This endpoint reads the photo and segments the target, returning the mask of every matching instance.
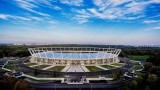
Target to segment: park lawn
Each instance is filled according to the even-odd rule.
[[[12,70],[17,70],[17,69],[14,64],[18,63],[16,62],[18,61],[8,61],[8,62],[7,66],[6,64],[4,68],[6,68]]]
[[[130,60],[131,63],[135,65],[139,65],[139,62],[133,61],[135,60]]]
[[[57,66],[53,67],[49,69],[46,70],[50,71],[55,71],[59,72],[63,70],[65,67],[66,66]]]
[[[124,65],[125,64],[119,63],[113,63],[115,64],[110,64],[112,65],[119,66],[120,67]]]
[[[24,64],[28,66],[37,65],[37,63],[26,63],[28,64]]]
[[[40,65],[38,66],[32,67],[36,69],[41,69],[51,66],[49,65]]]
[[[95,66],[84,66],[90,71],[100,71],[103,70]]]
[[[140,65],[134,65],[133,68],[135,70],[143,69],[144,68]]]
[[[149,55],[131,55],[131,58],[141,60],[145,60],[149,58]]]
[[[101,65],[101,67],[103,67],[107,69],[115,69],[116,67],[108,65]]]
[[[11,70],[17,70],[15,66],[12,64],[8,64],[4,67]]]

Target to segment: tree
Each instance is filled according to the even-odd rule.
[[[147,84],[145,87],[145,90],[150,90],[150,88]]]
[[[3,90],[34,90],[31,86],[27,81],[21,79],[17,79],[13,77],[7,76],[3,76],[2,78],[4,79],[0,80],[0,89]]]
[[[29,83],[24,80],[18,80],[14,86],[13,90],[34,90],[30,85]]]
[[[150,71],[148,70],[152,67],[152,63],[148,62],[145,62],[144,65],[144,70],[146,71]]]
[[[11,90],[12,88],[13,90],[14,85],[17,81],[17,79],[13,77],[8,76],[4,76],[3,78],[3,82],[5,82],[5,84],[7,87],[8,88]]]
[[[160,64],[160,53],[152,55],[145,61],[150,62],[154,65],[159,66]]]
[[[152,84],[153,83],[155,83],[158,78],[156,74],[149,74],[148,77],[147,81]]]
[[[118,71],[113,74],[113,79],[117,80],[121,78],[120,77],[124,74],[123,73],[122,71]]]
[[[157,90],[156,86],[157,88],[156,83],[158,79],[158,78],[156,74],[149,74],[148,77],[147,81],[151,89],[152,90]]]
[[[132,90],[136,90],[137,88],[137,84],[138,84],[136,80],[132,80],[129,84],[130,89]]]
[[[160,66],[155,66],[151,67],[149,71],[151,74],[156,74],[159,78],[160,76]]]

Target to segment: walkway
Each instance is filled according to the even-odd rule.
[[[95,67],[97,67],[104,70],[109,70],[105,68],[98,65]]]
[[[80,65],[71,65],[67,72],[84,72]]]
[[[113,64],[108,64],[110,66],[117,67],[117,68],[122,66],[111,65]]]
[[[82,69],[86,72],[90,72],[85,66],[81,66]]]
[[[28,67],[35,67],[40,65],[41,64],[37,65],[33,65]]]
[[[70,67],[71,66],[67,66],[60,72],[67,72],[67,71]]]
[[[43,70],[46,70],[51,68],[56,66],[54,65],[50,65],[52,66],[49,66],[45,68],[41,69]]]

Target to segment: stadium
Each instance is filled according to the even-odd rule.
[[[30,48],[28,49],[31,55],[30,63],[37,63],[42,65],[43,64],[47,65],[62,66],[67,66],[66,69],[69,72],[84,72],[85,66],[95,66],[111,64],[117,63],[119,62],[118,55],[120,54],[121,50],[121,49],[110,48],[106,48],[88,47],[39,47],[35,48]]]

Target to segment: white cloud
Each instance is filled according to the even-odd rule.
[[[34,3],[39,3],[33,0],[26,1],[22,0],[14,0],[18,3],[19,7],[20,7],[31,12],[44,16],[50,16],[50,15],[37,11],[34,10],[34,8],[38,8],[39,6]],[[45,0],[41,0],[43,1]]]
[[[60,10],[63,9],[58,6],[53,6],[53,9],[56,10]]]
[[[92,14],[92,17],[104,19],[117,19],[124,20],[122,19],[129,20],[133,20],[138,19],[144,17],[145,17],[145,15],[144,11],[147,6],[152,3],[159,3],[158,0],[145,1],[129,0],[94,0],[93,3],[97,6],[96,8],[92,8],[88,9],[90,11],[88,12]]]
[[[48,8],[56,10],[61,10],[62,8],[54,4],[56,3],[54,2],[64,4],[71,6],[80,6],[84,8],[82,9],[77,9],[77,7],[72,7],[71,11],[72,11],[71,13],[65,13],[70,17],[72,17],[72,19],[77,21],[80,23],[84,23],[89,21],[89,19],[94,18],[98,18],[106,20],[134,20],[145,17],[145,9],[150,5],[148,4],[156,3],[160,3],[160,0],[146,0],[148,1],[142,0],[91,0],[95,6],[91,6],[91,8],[89,5],[85,5],[83,0],[38,0],[15,0],[21,8],[29,11],[33,13],[35,13],[45,17],[51,17],[52,15],[44,13],[45,12],[39,11],[37,10],[39,10],[38,8],[44,9],[42,7]],[[72,12],[73,12],[75,13],[73,14]],[[65,10],[64,8],[63,10]],[[5,18],[4,16],[3,18]],[[73,9],[74,8],[76,9]],[[2,19],[2,16],[1,17]]]
[[[89,21],[88,18],[84,18],[83,16],[75,16],[77,17],[73,17],[72,19],[77,21],[81,24]]]
[[[9,16],[4,14],[0,14],[0,18],[3,19],[7,20]]]
[[[147,31],[158,30],[160,30],[160,29],[159,25],[158,27],[156,27],[144,30]]]
[[[151,23],[155,23],[160,22],[160,21],[156,20],[146,20],[142,23],[150,24]]]
[[[61,3],[66,4],[72,6],[82,6],[83,4],[83,0],[60,0]]]
[[[13,19],[17,20],[15,19],[20,20],[27,21],[31,21],[31,19],[29,18],[18,16],[10,15],[4,14],[0,14],[0,18],[3,19],[7,20],[9,19]]]
[[[51,20],[53,21],[48,21],[48,23],[53,24],[57,24],[57,21]]]
[[[89,18],[93,17],[92,16],[92,14],[88,12],[84,9],[80,10],[76,9],[72,9],[72,13],[73,12],[77,14],[72,18],[72,20],[76,20],[77,21],[81,24],[89,21]]]
[[[32,16],[29,17],[32,19],[38,21],[43,21],[43,19],[38,17]]]

